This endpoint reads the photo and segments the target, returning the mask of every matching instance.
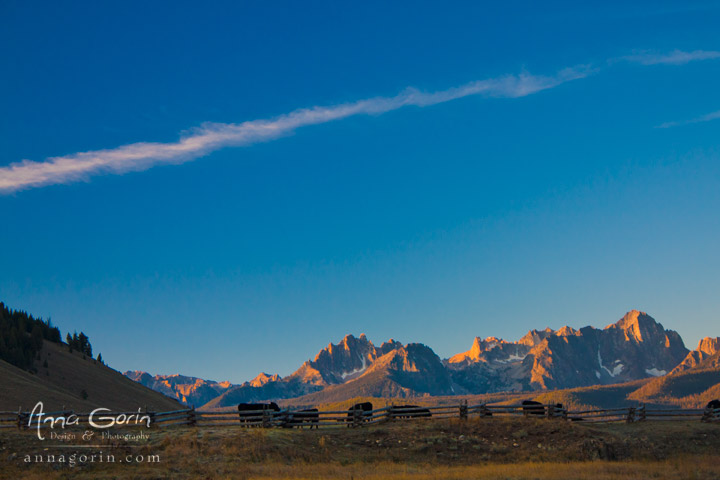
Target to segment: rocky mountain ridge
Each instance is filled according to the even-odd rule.
[[[646,403],[653,402],[690,408],[702,408],[711,400],[720,398],[720,338],[706,337],[700,341],[697,349],[689,352],[685,359],[667,375],[655,378],[628,395],[628,399]]]
[[[347,335],[338,343],[329,345],[287,377],[262,373],[252,381],[220,388],[214,383],[206,385],[194,383],[210,394],[206,387],[218,392],[203,408],[220,408],[242,402],[274,400],[307,396],[309,401],[335,400],[357,396],[397,396],[475,394],[508,391],[535,391],[612,384],[665,375],[692,356],[677,333],[666,329],[646,313],[632,310],[616,322],[601,328],[592,327],[531,330],[516,342],[508,341],[495,337],[475,338],[469,350],[442,360],[427,346],[413,343],[405,345],[392,339],[377,347],[363,334],[358,337]],[[717,349],[718,343],[709,339],[698,348],[701,356]],[[166,388],[166,383],[161,383],[158,388]]]
[[[671,373],[678,373],[698,366],[704,362],[707,359],[720,351],[720,337],[706,337],[699,341],[697,349],[690,352],[688,354],[683,361],[672,370]]]
[[[126,371],[123,375],[151,389],[164,394],[185,404],[198,406],[203,405],[220,395],[233,386],[230,382],[217,382],[194,377],[190,377],[176,374],[174,375],[157,375],[153,376],[146,372],[140,371]]]

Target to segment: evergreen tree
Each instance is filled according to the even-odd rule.
[[[33,328],[31,334],[31,340],[34,350],[38,351],[41,349],[43,341],[43,336],[42,327],[37,323]]]
[[[0,358],[18,367],[29,370],[33,370],[33,364],[41,349],[44,340],[60,343],[61,338],[59,329],[52,326],[50,319],[46,322],[23,311],[10,309],[4,303],[0,301]]]

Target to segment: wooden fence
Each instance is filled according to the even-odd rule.
[[[318,428],[358,427],[380,423],[455,418],[466,419],[471,417],[491,419],[499,417],[516,417],[520,416],[592,423],[605,422],[624,422],[628,423],[659,420],[696,420],[720,423],[720,409],[681,409],[634,407],[569,411],[554,405],[490,405],[486,404],[470,405],[464,403],[458,405],[415,407],[389,406],[368,411],[356,410],[322,411],[310,411],[283,409],[279,411],[269,410],[214,412],[201,412],[192,408],[166,412],[102,412],[101,417],[124,420],[118,426],[166,427],[184,425],[196,427],[211,427],[240,426],[245,427]],[[64,410],[44,413],[39,428],[59,428],[58,424],[67,422],[67,426],[79,425],[87,428],[90,414]],[[0,411],[0,428],[38,429],[38,420],[30,417],[30,412],[20,410],[16,412]],[[49,416],[54,419],[54,427],[48,420]]]

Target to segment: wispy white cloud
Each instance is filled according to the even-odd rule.
[[[0,195],[36,187],[86,180],[95,175],[121,173],[145,170],[157,165],[186,163],[225,147],[247,146],[272,140],[292,133],[302,127],[326,123],[358,115],[377,115],[409,106],[426,107],[473,95],[503,98],[518,98],[556,87],[564,83],[591,75],[599,70],[587,64],[562,70],[551,76],[533,75],[525,73],[471,82],[461,86],[435,92],[424,92],[410,88],[393,97],[379,97],[331,106],[319,106],[298,110],[272,118],[248,121],[241,123],[206,123],[182,135],[178,141],[168,143],[140,142],[109,149],[81,152],[39,161],[25,160],[0,168]],[[648,65],[664,64],[679,65],[694,61],[720,58],[720,52],[698,50],[690,52],[675,50],[668,53],[641,52],[609,60],[607,64],[624,61]],[[717,112],[687,123],[712,120]],[[675,124],[663,124],[666,128]]]
[[[673,127],[706,122],[718,119],[720,119],[720,110],[688,120],[682,121],[678,121],[666,122],[659,125],[655,128],[669,128]]]
[[[720,51],[715,51],[697,50],[688,52],[677,49],[666,53],[661,53],[650,51],[642,51],[631,55],[620,57],[614,60],[621,60],[644,65],[656,65],[660,64],[673,65],[683,65],[695,61],[715,59],[720,58]]]
[[[590,66],[578,66],[562,70],[553,76],[542,76],[526,74],[514,75],[472,82],[458,87],[436,92],[424,92],[410,88],[393,97],[379,97],[331,106],[319,106],[298,110],[274,118],[249,121],[237,124],[215,123],[206,123],[182,136],[179,141],[170,143],[140,142],[109,149],[77,153],[65,156],[50,158],[42,162],[25,160],[0,168],[0,193],[8,193],[28,188],[65,183],[87,179],[91,176],[107,173],[119,174],[124,172],[145,170],[155,165],[185,163],[227,146],[246,146],[271,140],[289,134],[302,127],[326,123],[361,114],[377,115],[408,106],[426,107],[473,95],[504,98],[517,98],[552,88],[569,81],[582,78],[592,73]]]

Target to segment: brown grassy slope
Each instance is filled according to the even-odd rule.
[[[322,411],[342,411],[347,410],[357,403],[366,402],[371,402],[374,409],[382,408],[391,405],[397,405],[411,402],[406,399],[371,397],[357,397],[337,402],[329,402],[316,405],[311,405],[282,403],[281,405],[292,409],[304,407],[316,406]],[[413,404],[426,406],[428,403],[420,401],[422,399],[412,399]]]
[[[524,400],[535,400],[544,403],[561,403],[567,408],[572,410],[596,408],[619,408],[638,405],[640,401],[628,398],[629,394],[646,384],[651,379],[644,379],[625,383],[577,388],[561,390],[525,392],[511,392],[476,395],[442,396],[420,396],[405,398],[383,398],[359,396],[348,400],[324,401],[329,397],[319,396],[313,394],[293,399],[283,400],[280,404],[293,408],[316,406],[322,410],[347,409],[355,403],[363,401],[371,401],[375,409],[392,404],[414,404],[426,406],[443,405],[457,405],[465,401],[470,405],[486,403],[500,405],[520,404]],[[317,399],[322,400],[315,404]]]
[[[4,362],[0,362],[0,383],[2,387],[0,395],[0,410],[17,410],[20,405],[24,410],[31,409],[39,401],[43,401],[46,412],[59,409],[63,406],[76,411],[86,411],[93,408],[102,407],[114,410],[134,411],[145,406],[154,411],[169,411],[181,408],[180,404],[171,398],[147,388],[129,379],[118,372],[90,358],[83,359],[83,355],[78,352],[70,353],[65,345],[60,345],[46,341],[35,364],[38,373],[31,374]],[[83,399],[82,390],[87,393],[87,398]],[[43,366],[46,360],[48,367]]]
[[[46,411],[59,409],[63,405],[75,404],[80,408],[85,409],[91,407],[90,403],[66,392],[60,391],[49,385],[36,375],[31,374],[27,372],[0,360],[0,383],[2,387],[0,391],[0,410],[17,411],[21,406],[24,411],[32,408],[38,400],[43,400]]]
[[[318,407],[322,410],[338,410],[347,409],[356,403],[370,401],[374,408],[381,408],[390,405],[412,404],[426,406],[457,405],[467,401],[468,405],[473,405],[485,403],[489,404],[518,403],[524,399],[532,398],[537,394],[532,392],[518,393],[514,392],[477,395],[437,396],[418,396],[401,398],[391,397],[360,396],[336,401],[323,401],[315,403],[316,397],[310,395],[278,401],[280,405],[292,408]]]
[[[628,395],[628,399],[644,402],[652,402],[676,405],[686,408],[703,408],[711,400],[717,398],[720,391],[720,367],[696,368],[698,367],[678,373],[656,378]]]
[[[554,403],[561,403],[567,408],[571,410],[580,410],[598,408],[620,408],[632,406],[638,406],[640,402],[636,400],[628,398],[628,395],[645,385],[649,380],[643,379],[619,384],[584,387],[563,390],[538,393],[533,399],[547,404]]]

